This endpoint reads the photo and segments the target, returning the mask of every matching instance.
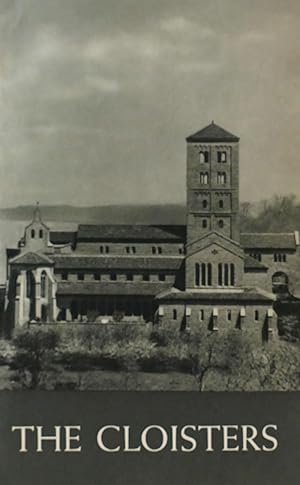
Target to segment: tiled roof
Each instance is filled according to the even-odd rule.
[[[238,142],[240,138],[227,131],[221,127],[212,122],[212,123],[199,131],[188,137],[186,139],[187,142]]]
[[[78,240],[87,240],[108,241],[112,240],[127,241],[169,241],[181,243],[185,243],[186,225],[112,225],[84,225],[80,224],[78,230]]]
[[[164,283],[140,282],[136,283],[132,282],[128,283],[124,282],[75,282],[77,283],[69,282],[59,282],[57,292],[61,295],[133,295],[131,296],[137,295],[154,296],[170,287],[170,283]]]
[[[267,270],[268,268],[268,266],[267,266],[256,259],[246,254],[245,257],[244,264],[244,268],[247,269],[252,269],[257,270],[255,269],[262,270]]]
[[[249,249],[296,249],[296,244],[295,237],[294,233],[242,233],[240,239],[242,247]]]
[[[18,255],[10,261],[11,264],[26,265],[53,265],[53,261],[46,256],[38,253],[32,252],[29,252]]]
[[[195,302],[198,301],[204,303],[217,300],[219,304],[231,302],[245,302],[259,301],[263,302],[272,301],[276,299],[274,295],[255,288],[243,288],[242,291],[225,291],[220,292],[212,290],[213,291],[183,291],[171,289],[170,292],[164,292],[160,295],[156,295],[156,299],[162,301],[191,301]]]
[[[72,256],[74,255],[66,256],[61,256],[55,255],[51,258],[55,261],[55,268],[60,269],[137,269],[141,269],[145,270],[149,269],[162,270],[178,270],[180,267],[184,259],[183,257],[139,257],[133,256],[129,257],[115,256]]]
[[[65,231],[51,231],[50,234],[50,239],[51,243],[56,244],[64,244],[71,243],[73,246],[74,242],[75,244],[77,232]]]

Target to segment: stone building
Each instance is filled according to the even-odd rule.
[[[269,234],[241,234],[239,226],[239,138],[213,123],[187,138],[187,175],[186,179],[187,197],[186,225],[79,225],[77,232],[52,232],[43,221],[38,207],[17,248],[7,250],[6,314],[13,328],[21,327],[31,321],[50,322],[107,322],[111,320],[134,321],[151,321],[161,325],[172,322],[176,328],[204,326],[213,330],[231,328],[255,329],[267,338],[276,326],[276,315],[273,309],[277,294],[288,294],[289,273],[299,250],[299,233]]]

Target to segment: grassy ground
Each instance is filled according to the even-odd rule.
[[[196,379],[192,376],[180,373],[156,373],[130,372],[121,372],[92,370],[94,371],[77,372],[65,371],[61,373],[47,372],[43,377],[42,389],[46,390],[71,390],[76,388],[76,390],[105,391],[197,391],[197,384]],[[9,366],[0,366],[0,390],[17,390],[19,387],[18,383],[14,381],[14,371],[10,370]]]

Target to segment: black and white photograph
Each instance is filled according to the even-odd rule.
[[[288,0],[219,1],[191,0],[0,0],[1,73],[0,228],[0,389],[12,391],[300,391],[300,214],[299,3]]]

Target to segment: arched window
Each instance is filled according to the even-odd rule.
[[[175,309],[173,309],[173,320],[177,320],[177,310]]]
[[[218,153],[218,163],[226,163],[227,161],[227,153],[225,151],[221,151],[219,152]]]
[[[195,286],[199,286],[200,284],[200,266],[197,262],[195,265]]]
[[[230,266],[230,285],[233,286],[235,285],[235,268],[234,264],[231,263]]]
[[[210,286],[212,285],[212,267],[211,263],[208,263],[208,268],[207,281],[207,285]]]
[[[205,264],[207,263],[196,263],[195,266],[195,286],[199,286],[203,287],[208,286],[212,286],[212,265],[211,263]]]
[[[224,285],[227,286],[229,285],[229,270],[228,265],[226,262],[224,265]]]
[[[156,254],[156,247],[153,246],[152,249],[152,254]]]
[[[273,274],[272,279],[272,291],[277,294],[287,294],[289,293],[289,289],[288,287],[289,283],[287,274],[283,272],[277,272]]]
[[[202,221],[202,228],[207,228],[208,224],[207,225],[207,221],[208,220],[204,219]]]
[[[43,271],[41,275],[41,297],[44,298],[46,297],[47,283],[47,276],[45,271]]]
[[[258,321],[259,319],[259,311],[257,310],[255,310],[254,315],[255,321]]]
[[[199,311],[199,321],[203,321],[204,319],[204,310],[202,309],[200,310]]]
[[[43,230],[39,230],[39,238],[42,239],[43,237]]]
[[[219,208],[222,209],[224,208],[224,201],[223,200],[219,200]]]
[[[220,287],[223,283],[223,267],[222,263],[219,263],[218,266],[218,285],[220,285]]]
[[[219,228],[223,228],[224,226],[224,222],[222,219],[218,221],[218,226]]]
[[[208,183],[208,172],[200,172],[200,184],[207,185]]]
[[[207,151],[200,151],[199,154],[199,159],[200,163],[208,163],[209,161],[209,152]]]
[[[204,209],[207,208],[208,204],[208,202],[205,198],[202,202],[202,206]]]
[[[227,310],[227,320],[230,321],[232,320],[232,315],[231,310]]]
[[[26,274],[26,297],[29,298],[34,297],[35,293],[35,280],[31,271],[27,271]]]
[[[201,286],[205,286],[206,284],[206,264],[202,263],[201,266]]]
[[[217,175],[217,183],[218,185],[222,185],[226,184],[227,176],[226,178],[226,173],[224,172],[218,172]]]
[[[33,229],[31,229],[31,238],[35,238],[35,230]]]
[[[221,286],[234,286],[235,284],[235,267],[233,263],[229,264],[225,263],[226,264],[219,263],[218,266],[218,285]]]

